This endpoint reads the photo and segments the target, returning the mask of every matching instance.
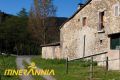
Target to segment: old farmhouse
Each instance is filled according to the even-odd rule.
[[[84,57],[96,54],[105,53],[96,57],[95,60],[105,60],[106,56],[107,57],[111,60],[112,59],[118,59],[114,61],[109,61],[109,69],[118,70],[120,70],[120,50],[119,52],[120,46],[120,0],[89,0],[84,4],[79,4],[79,6],[77,10],[72,17],[71,17],[61,26],[60,31],[60,52],[61,58],[67,58],[70,60],[71,60]],[[44,54],[43,52],[42,54]]]

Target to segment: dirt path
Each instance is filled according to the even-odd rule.
[[[18,70],[19,69],[24,69],[23,60],[27,62],[29,64],[31,64],[31,59],[30,61],[31,57],[27,56],[18,56],[16,60]],[[19,77],[23,80],[34,80],[32,76],[31,75],[27,76],[22,75],[22,76]],[[41,76],[45,79],[43,80],[56,80],[54,77],[50,76]],[[40,69],[39,67],[38,69]]]
[[[28,59],[30,58],[28,57],[18,56],[16,60],[17,68],[20,69],[24,69],[25,68],[23,64],[23,60]],[[21,80],[34,80],[31,75],[25,76],[26,75],[22,75],[21,77],[20,75]]]

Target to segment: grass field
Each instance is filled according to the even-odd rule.
[[[57,79],[55,80],[89,80],[90,73],[88,65],[89,65],[89,62],[81,61],[79,61],[69,62],[69,72],[70,73],[66,74],[66,67],[65,60],[48,60],[42,59],[39,57],[35,57],[31,60],[35,62],[38,67],[45,69],[54,69],[55,71],[55,76],[53,76]],[[96,66],[94,66],[94,71],[95,73],[93,74],[95,79],[93,80],[120,80],[120,72],[116,71],[107,71],[106,73],[105,68],[100,67]],[[36,79],[39,79],[40,76],[37,76]]]
[[[16,64],[15,60],[16,62],[16,57],[6,56],[1,56],[0,54],[0,68],[1,80],[20,80],[18,76],[4,76],[4,70],[7,69],[16,69]]]

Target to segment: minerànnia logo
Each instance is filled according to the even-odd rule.
[[[7,69],[4,71],[4,75],[7,76],[19,76],[23,75],[28,76],[29,75],[38,76],[42,75],[40,76],[47,75],[55,75],[55,71],[52,69],[39,69],[37,68],[35,63],[33,62],[26,68],[28,69],[16,69],[18,70],[14,69]]]

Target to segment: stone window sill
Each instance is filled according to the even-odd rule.
[[[100,31],[96,31],[99,33],[105,33],[105,30],[98,30]]]

